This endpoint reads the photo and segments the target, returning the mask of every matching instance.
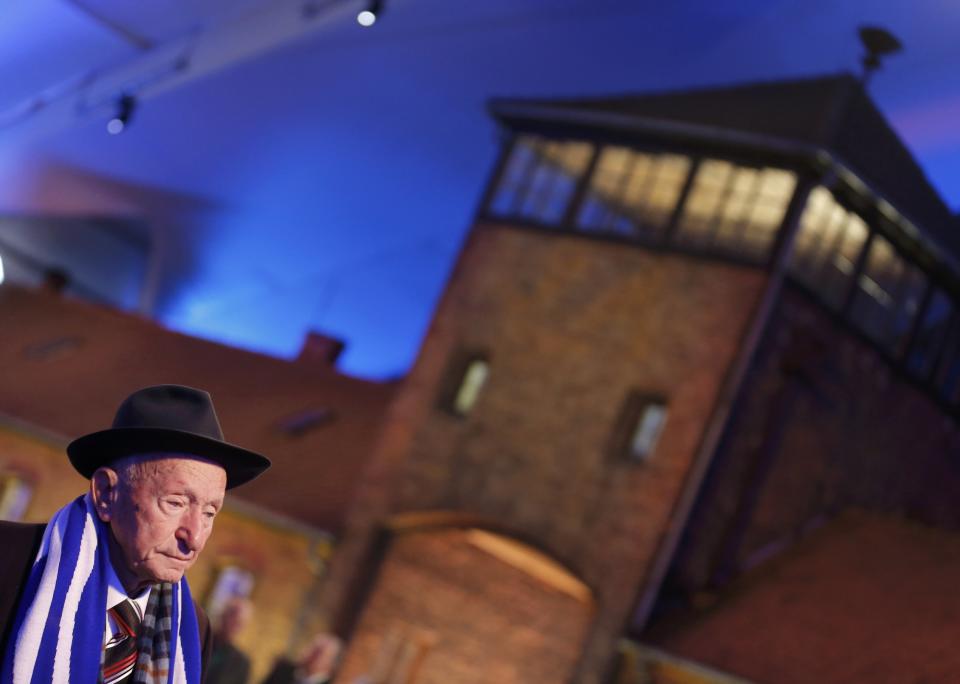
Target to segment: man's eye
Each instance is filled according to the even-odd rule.
[[[183,501],[175,499],[169,500],[169,498],[166,502],[169,507],[180,509],[185,505]]]

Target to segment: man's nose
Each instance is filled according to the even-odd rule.
[[[183,513],[180,522],[180,526],[178,530],[178,537],[187,545],[190,550],[196,550],[201,542],[203,535],[202,515],[198,508],[191,506]]]

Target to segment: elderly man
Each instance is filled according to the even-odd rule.
[[[48,525],[0,524],[0,626],[1,684],[80,684],[132,682],[176,684],[200,684],[212,645],[208,620],[192,599],[183,573],[195,562],[210,535],[226,490],[249,481],[271,465],[265,457],[225,442],[208,393],[174,384],[141,389],[122,402],[111,428],[79,438],[66,448],[72,465],[91,482],[89,491],[57,512]]]

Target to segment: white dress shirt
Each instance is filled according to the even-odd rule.
[[[149,586],[138,595],[133,597],[128,596],[109,559],[106,567],[107,591],[106,607],[107,611],[129,598],[139,607],[141,616],[145,613],[149,597],[150,590]],[[105,626],[103,644],[106,645],[113,637],[122,631],[108,612],[105,616]]]

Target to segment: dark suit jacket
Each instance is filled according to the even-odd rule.
[[[206,679],[207,684],[247,684],[250,673],[250,659],[232,643],[223,642],[215,637],[213,652],[209,662]]]
[[[274,668],[262,684],[297,684],[296,666],[293,662],[286,658],[279,658],[276,662]],[[332,680],[332,676],[321,681],[321,684],[327,684]]]
[[[39,547],[46,524],[28,524],[0,521],[0,660],[5,652],[20,597]],[[201,664],[202,680],[204,680],[213,644],[209,621],[202,609],[195,603],[201,646],[202,660]]]
[[[295,672],[296,668],[293,662],[281,657],[275,664],[273,669],[262,684],[296,684]]]

